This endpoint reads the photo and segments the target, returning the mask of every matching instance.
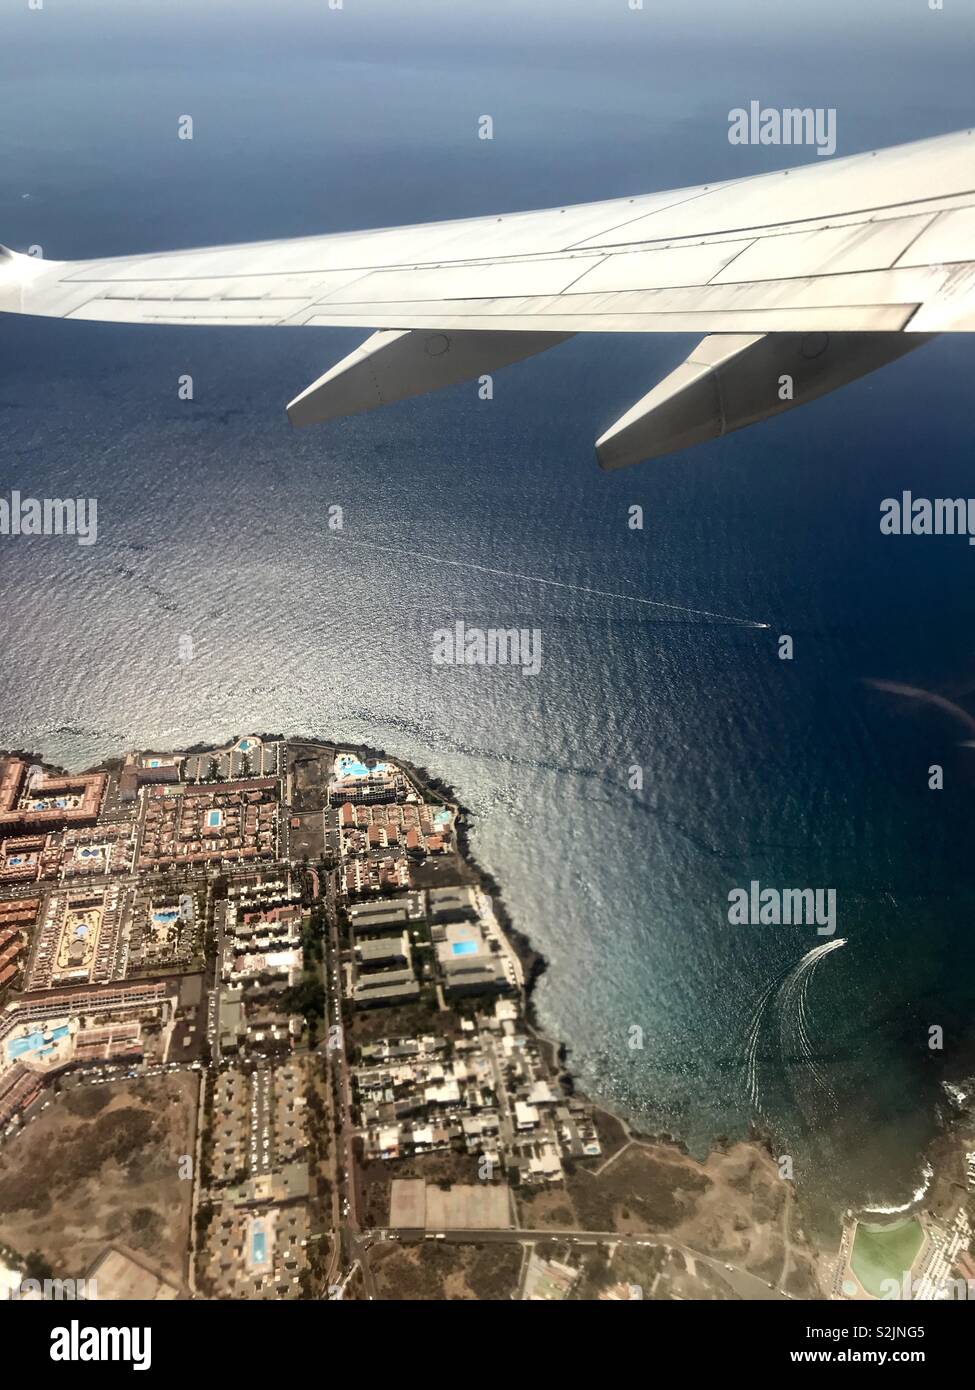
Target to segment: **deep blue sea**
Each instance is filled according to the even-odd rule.
[[[614,475],[597,469],[591,441],[691,349],[693,338],[589,336],[497,374],[492,402],[465,385],[365,417],[294,432],[283,405],[363,337],[362,332],[128,327],[0,318],[0,494],[98,497],[98,544],[86,549],[62,538],[0,539],[0,741],[76,768],[130,746],[177,746],[251,730],[303,732],[378,745],[442,774],[476,815],[475,852],[502,883],[513,918],[550,961],[536,997],[541,1023],[566,1043],[582,1086],[654,1130],[670,1130],[698,1150],[759,1120],[823,1207],[905,1201],[918,1185],[922,1152],[944,1117],[943,1081],[975,1071],[975,894],[971,869],[975,756],[962,718],[867,683],[897,682],[975,710],[975,551],[962,540],[881,537],[878,504],[903,489],[934,498],[971,495],[973,341],[949,337],[804,410],[702,448]],[[306,234],[585,201],[732,177],[816,158],[814,151],[728,145],[728,110],[749,104],[836,107],[840,155],[971,125],[975,14],[963,4],[703,3],[631,10],[625,2],[396,4],[374,0],[139,4],[0,0],[0,242],[67,258]],[[728,925],[728,892],[755,879],[768,886],[835,888],[843,947],[762,1000],[821,939],[809,928]],[[542,673],[433,666],[430,631],[456,621],[542,629]],[[594,588],[771,624],[753,629],[587,593]],[[194,116],[194,141],[175,139],[182,114]],[[480,115],[493,115],[495,140],[476,139]],[[944,791],[927,789],[931,764],[945,767]],[[778,660],[780,634],[794,637],[795,660]],[[182,373],[194,376],[195,400],[177,399]],[[326,526],[333,505],[345,509],[341,536]],[[644,507],[644,530],[627,528],[631,506]],[[193,638],[194,660],[178,660],[180,636]],[[928,1049],[930,1027],[944,1029],[944,1051]],[[631,766],[645,769],[642,792],[628,786]]]

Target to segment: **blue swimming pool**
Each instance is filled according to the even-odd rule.
[[[267,1243],[267,1239],[266,1234],[263,1229],[255,1229],[252,1234],[252,1247],[251,1256],[253,1264],[258,1265],[262,1264],[266,1261]]]
[[[8,1059],[17,1058],[33,1053],[42,1055],[50,1050],[53,1042],[65,1036],[69,1031],[66,1024],[51,1031],[47,1039],[39,1030],[22,1037],[10,1040],[7,1044],[7,1051]]]
[[[222,822],[222,812],[218,810],[211,810],[207,816],[207,824],[211,827],[219,827]]]
[[[364,777],[369,775],[370,769],[365,765],[359,761],[352,760],[342,765],[342,775],[356,777]]]
[[[451,949],[452,954],[456,956],[473,954],[477,952],[477,943],[469,940],[453,942]]]

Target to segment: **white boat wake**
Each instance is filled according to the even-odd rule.
[[[808,995],[811,982],[817,968],[824,957],[846,944],[846,938],[839,938],[822,944],[810,950],[798,963],[783,986],[780,995],[780,1031],[784,1055],[787,1049],[787,1033],[790,1022],[795,1021],[795,1045],[800,1063],[805,1064],[810,1074],[835,1104],[835,1093],[815,1061],[808,1029]]]
[[[765,1014],[774,996],[779,998],[780,1046],[784,1059],[787,1049],[787,1032],[790,1022],[795,1024],[795,1042],[801,1063],[834,1103],[837,1097],[814,1059],[813,1048],[809,1033],[809,988],[817,967],[826,956],[847,944],[847,938],[838,938],[812,948],[793,966],[770,982],[763,993],[749,1023],[745,1043],[745,1061],[746,1083],[752,1105],[763,1115],[758,1080],[758,1053]]]

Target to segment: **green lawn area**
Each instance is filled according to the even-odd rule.
[[[905,1271],[911,1268],[924,1239],[923,1229],[915,1218],[909,1217],[892,1223],[858,1223],[854,1239],[851,1261],[853,1271],[867,1292],[878,1298],[883,1294],[882,1281],[892,1279],[901,1280]]]

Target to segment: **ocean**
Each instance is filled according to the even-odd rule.
[[[920,1184],[924,1151],[947,1115],[944,1083],[973,1073],[972,737],[962,715],[975,713],[975,555],[962,539],[881,536],[879,503],[905,489],[934,498],[971,493],[971,339],[946,337],[815,405],[694,451],[613,475],[596,468],[591,441],[691,349],[693,338],[584,337],[497,374],[490,402],[469,384],[357,419],[295,432],[283,404],[365,336],[361,332],[123,327],[0,319],[0,495],[97,497],[98,544],[43,537],[0,540],[0,741],[76,769],[132,746],[166,748],[253,731],[302,732],[381,747],[443,776],[474,814],[473,852],[501,883],[512,918],[550,962],[534,999],[542,1027],[565,1042],[581,1087],[650,1131],[673,1133],[700,1154],[717,1137],[765,1129],[820,1212],[906,1202]],[[0,242],[60,258],[182,247],[557,205],[728,178],[818,158],[813,150],[730,146],[727,112],[750,102],[836,108],[839,155],[967,126],[975,20],[906,0],[875,6],[686,3],[662,16],[619,4],[398,6],[379,3],[114,7],[93,1],[35,12],[5,0],[0,9]],[[828,940],[813,927],[731,926],[728,893],[751,884],[836,890],[838,949],[805,959]],[[541,671],[434,665],[431,633],[454,622],[540,631]],[[175,139],[182,114],[194,116],[193,142]],[[476,139],[480,115],[493,115],[494,140]],[[928,790],[933,764],[944,767],[944,790]],[[779,660],[780,636],[793,638],[794,660]]]

